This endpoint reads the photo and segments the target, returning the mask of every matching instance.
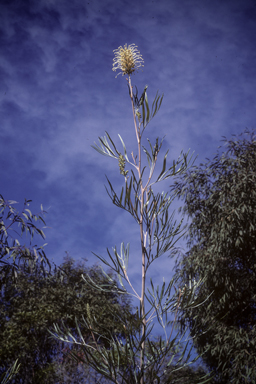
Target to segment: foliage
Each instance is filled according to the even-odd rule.
[[[68,356],[65,356],[65,358],[62,362],[57,361],[54,363],[54,367],[57,378],[55,384],[110,384],[104,377],[93,370],[87,365],[75,362],[75,360]]]
[[[2,384],[6,384],[11,382],[11,381],[18,372],[20,365],[19,363],[18,365],[18,360],[16,360],[12,366],[3,374],[1,375],[0,379],[0,383]]]
[[[60,342],[51,338],[48,329],[53,323],[58,323],[62,327],[59,319],[63,319],[63,325],[67,326],[75,332],[76,328],[75,317],[79,321],[86,317],[86,305],[90,305],[91,314],[100,319],[102,336],[101,343],[107,343],[103,330],[115,329],[120,335],[123,330],[112,316],[112,312],[125,311],[130,314],[131,308],[127,297],[122,297],[122,301],[115,293],[109,291],[95,294],[95,289],[85,284],[82,278],[82,274],[86,274],[99,283],[104,283],[110,288],[110,284],[97,266],[89,268],[82,264],[75,265],[74,261],[67,256],[60,268],[52,268],[51,273],[45,273],[39,262],[32,267],[20,263],[15,284],[9,278],[0,300],[0,331],[1,335],[0,350],[1,361],[0,366],[0,372],[5,372],[14,360],[18,358],[21,365],[17,378],[21,384],[30,383],[57,383],[62,373],[63,377],[68,374],[77,375],[78,367],[74,365],[72,372],[66,372],[69,365],[68,352]],[[84,338],[89,340],[92,336],[84,331],[83,326],[81,330]],[[1,279],[4,274],[0,274]]]
[[[14,278],[16,276],[16,272],[20,262],[25,263],[31,266],[34,262],[40,258],[42,265],[49,262],[48,261],[44,252],[43,246],[31,245],[35,233],[39,235],[43,238],[45,238],[44,232],[37,224],[45,224],[43,217],[45,213],[41,205],[41,211],[38,215],[32,214],[31,210],[28,207],[31,200],[25,200],[23,208],[21,212],[14,208],[14,204],[18,203],[12,200],[6,201],[1,194],[0,196],[0,263],[1,273],[9,275],[10,270]],[[29,245],[24,244],[24,239],[21,237],[24,233],[29,236]],[[1,281],[4,283],[5,279]]]
[[[183,175],[177,182],[173,189],[184,202],[184,214],[188,215],[190,220],[188,241],[189,251],[183,258],[178,270],[182,275],[181,283],[185,283],[192,278],[202,278],[206,280],[199,296],[212,294],[209,301],[200,307],[184,311],[184,318],[189,324],[192,334],[196,335],[195,341],[199,352],[205,351],[204,360],[208,366],[215,372],[217,381],[221,383],[254,383],[256,378],[256,260],[256,140],[253,132],[247,131],[240,137],[236,137],[226,142],[227,147],[223,154],[219,151],[213,160],[194,168]],[[211,325],[210,329],[206,332],[207,325]]]
[[[196,384],[200,382],[202,382],[202,378],[207,378],[207,382],[209,382],[208,378],[209,378],[205,371],[202,367],[196,367],[186,366],[188,367],[183,367],[182,369],[171,372],[169,378],[167,373],[167,379],[162,383],[160,384]]]
[[[108,333],[108,345],[103,345],[99,343],[102,337],[96,330],[98,326],[97,320],[91,315],[80,325],[97,334],[98,338],[89,342],[83,338],[81,334],[77,337],[67,327],[62,330],[56,325],[53,334],[61,340],[79,345],[83,351],[83,356],[73,355],[77,360],[89,365],[114,383],[151,383],[160,383],[166,377],[166,370],[161,369],[168,358],[166,367],[171,367],[172,371],[179,369],[189,361],[192,352],[188,350],[188,342],[182,347],[182,337],[175,335],[174,328],[179,310],[199,305],[195,292],[201,288],[202,280],[191,281],[189,286],[184,286],[176,289],[174,294],[174,280],[156,287],[149,278],[149,272],[152,268],[152,264],[164,255],[171,256],[175,249],[175,244],[183,234],[182,222],[177,222],[174,217],[174,212],[169,213],[175,195],[163,192],[154,192],[154,186],[161,181],[170,179],[186,170],[190,162],[188,154],[182,152],[178,159],[167,165],[168,150],[164,155],[160,172],[156,166],[163,140],[156,138],[154,145],[148,138],[144,147],[142,143],[142,138],[146,128],[161,106],[163,97],[157,94],[150,109],[147,94],[147,85],[144,89],[140,98],[132,85],[130,76],[136,68],[136,54],[140,55],[140,63],[144,60],[137,49],[126,46],[115,51],[114,70],[120,69],[124,75],[128,75],[127,82],[131,103],[137,146],[137,152],[132,150],[130,158],[122,137],[118,135],[121,142],[121,151],[107,132],[105,137],[99,137],[99,144],[94,144],[94,149],[103,155],[111,158],[118,162],[119,171],[123,178],[123,185],[120,192],[116,192],[108,177],[106,190],[114,205],[129,213],[137,226],[140,243],[141,267],[141,294],[137,292],[128,275],[129,245],[121,244],[120,252],[114,247],[112,251],[107,249],[109,260],[97,255],[105,266],[112,269],[118,276],[120,285],[112,286],[113,291],[122,294],[129,294],[138,300],[137,315],[139,331],[122,314],[115,315],[125,331],[125,338],[120,338],[117,333],[112,331]],[[163,335],[155,342],[152,336],[152,330],[156,321],[162,327]],[[107,288],[98,284],[87,276],[86,281],[101,292]]]
[[[34,234],[39,234],[43,239],[45,236],[41,227],[41,223],[45,224],[43,217],[45,213],[41,205],[41,212],[35,216],[28,207],[32,200],[25,200],[23,208],[21,212],[13,207],[18,202],[11,200],[8,201],[0,194],[0,279],[1,297],[0,302],[2,307],[3,297],[8,289],[7,286],[13,286],[16,282],[18,271],[20,264],[28,267],[32,267],[39,262],[40,257],[40,266],[43,270],[46,263],[49,264],[48,260],[44,252],[43,246],[32,245]],[[1,365],[0,369],[1,375],[1,384],[10,382],[19,371],[20,365],[15,355],[13,359],[13,363],[7,368],[3,370],[3,357],[1,353]],[[1,319],[0,328],[2,332],[4,322],[9,321],[8,317],[6,318],[4,313],[0,312]],[[27,239],[28,243],[28,238],[26,235],[26,241],[23,237],[24,233],[29,236],[29,245],[25,244]],[[6,339],[0,342],[5,343]]]

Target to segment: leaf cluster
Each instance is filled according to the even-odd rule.
[[[116,320],[123,330],[120,334],[116,329],[104,328],[98,319],[91,314],[90,305],[86,308],[87,317],[76,323],[77,333],[65,326],[55,325],[52,334],[63,342],[75,345],[81,350],[78,354],[75,348],[69,354],[76,360],[78,364],[82,364],[86,367],[90,366],[95,371],[102,375],[111,382],[118,383],[139,383],[142,377],[146,376],[146,382],[150,383],[161,382],[167,379],[170,375],[196,361],[198,357],[194,359],[191,357],[193,345],[189,344],[189,340],[185,340],[186,329],[181,336],[177,332],[174,337],[171,332],[169,339],[160,337],[156,340],[152,339],[151,333],[154,326],[153,318],[157,317],[165,332],[166,326],[172,326],[174,330],[175,321],[168,320],[168,314],[177,313],[181,310],[194,308],[201,305],[197,293],[202,282],[189,282],[189,286],[185,286],[182,291],[178,290],[174,296],[172,291],[174,280],[167,284],[163,283],[161,287],[155,288],[151,280],[151,287],[148,291],[146,298],[153,309],[154,317],[150,316],[147,331],[143,336],[140,331],[143,325],[143,318],[138,314],[132,317],[124,311],[112,313]],[[143,365],[139,364],[140,351],[144,341],[146,346],[145,351],[145,361]],[[100,291],[106,290],[106,286],[96,283],[87,277],[87,281]],[[85,338],[84,334],[92,334],[93,338]],[[107,342],[102,343],[103,332],[106,332],[104,337]],[[167,366],[163,369],[164,361]],[[200,383],[207,382],[201,379]],[[115,291],[115,286],[111,289]]]
[[[14,377],[18,372],[19,370],[20,364],[18,364],[18,360],[16,360],[12,366],[4,373],[1,375],[0,380],[1,384],[6,384],[11,382]]]
[[[4,373],[18,357],[20,368],[17,378],[21,384],[39,382],[56,383],[59,378],[56,375],[56,363],[61,357],[65,363],[69,364],[68,354],[69,350],[65,352],[63,343],[51,338],[48,329],[55,323],[59,324],[60,328],[64,326],[76,333],[76,322],[87,318],[86,307],[90,304],[91,315],[97,318],[100,324],[102,334],[100,343],[107,345],[106,333],[114,331],[121,335],[123,329],[113,316],[113,312],[126,311],[131,318],[131,307],[129,301],[126,297],[119,298],[116,293],[108,292],[97,293],[83,281],[82,274],[89,274],[95,281],[109,284],[99,268],[95,267],[88,268],[84,264],[76,265],[73,260],[67,257],[59,268],[53,267],[51,273],[44,274],[38,262],[33,268],[28,268],[25,263],[18,268],[16,284],[12,284],[12,279],[8,279],[0,299],[0,330],[1,334],[0,347],[1,362],[0,367],[0,372]],[[85,328],[81,327],[82,336],[89,341],[93,334],[87,332]],[[3,278],[3,272],[0,277]],[[102,330],[105,329],[105,334]]]
[[[49,266],[48,260],[44,252],[43,246],[32,245],[32,241],[35,235],[38,235],[44,239],[45,237],[41,224],[46,225],[43,216],[46,213],[41,205],[41,212],[38,214],[33,214],[29,208],[28,209],[31,200],[25,200],[22,210],[19,212],[14,206],[18,202],[11,200],[5,200],[1,194],[0,197],[0,262],[1,272],[8,274],[10,269],[14,278],[16,276],[16,272],[20,262],[32,266],[34,262],[40,259],[42,266],[46,263]],[[26,239],[22,236],[25,235]]]
[[[255,383],[256,376],[256,258],[256,141],[254,132],[247,131],[240,136],[226,142],[226,149],[217,153],[213,160],[194,168],[185,174],[178,180],[173,188],[184,202],[183,212],[190,220],[188,239],[189,252],[184,256],[178,270],[184,283],[191,277],[206,279],[201,293],[205,295],[213,292],[208,302],[198,308],[184,312],[183,321],[188,322],[192,333],[195,337],[197,347],[200,352],[205,351],[204,359],[208,366],[214,371],[219,382],[246,383]],[[210,324],[210,330],[205,331]]]

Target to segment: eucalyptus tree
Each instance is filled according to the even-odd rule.
[[[20,262],[31,266],[40,258],[42,266],[49,263],[44,251],[44,245],[40,246],[32,245],[32,241],[35,235],[39,235],[43,239],[45,239],[45,235],[43,231],[42,225],[46,226],[43,217],[46,212],[44,211],[42,205],[39,214],[33,214],[29,208],[31,200],[25,200],[22,210],[18,211],[14,206],[17,202],[13,200],[5,200],[1,194],[0,196],[0,272],[8,275],[11,270],[11,276],[15,278],[16,272],[19,267]],[[24,233],[26,236],[24,239]]]
[[[37,214],[33,214],[29,208],[30,200],[25,200],[22,210],[18,211],[14,206],[17,202],[13,200],[6,200],[0,194],[0,288],[1,292],[0,299],[0,317],[1,343],[8,345],[8,338],[6,339],[4,333],[4,323],[10,320],[10,316],[6,317],[2,307],[3,301],[9,286],[16,287],[20,264],[32,269],[36,264],[40,263],[40,268],[46,270],[45,265],[49,266],[49,262],[44,252],[44,246],[38,246],[32,243],[35,234],[44,239],[45,237],[42,226],[45,225],[43,217],[45,213],[41,205],[41,211]],[[11,382],[20,369],[20,364],[17,359],[17,353],[8,366],[4,368],[4,356],[0,353],[1,358],[0,363],[1,384]],[[11,308],[10,302],[8,302],[9,308]],[[26,235],[24,239],[24,234]]]
[[[188,237],[188,253],[184,255],[178,268],[181,283],[185,283],[192,278],[203,278],[205,283],[199,296],[212,293],[208,302],[197,308],[185,310],[183,315],[195,337],[195,342],[199,352],[205,352],[203,356],[204,361],[215,374],[216,381],[220,383],[255,383],[256,377],[256,223],[256,139],[254,131],[246,131],[239,137],[234,137],[226,143],[226,147],[219,150],[214,158],[199,166],[195,167],[181,177],[173,188],[184,202],[183,210],[185,215],[190,218]],[[212,326],[206,331],[208,325]]]
[[[140,242],[140,250],[132,251],[136,256],[140,252],[141,262],[141,291],[137,291],[132,279],[128,274],[129,244],[122,243],[119,252],[116,246],[111,250],[107,249],[109,259],[97,256],[105,266],[113,270],[119,278],[119,285],[110,287],[121,295],[128,293],[138,300],[137,313],[139,330],[120,313],[115,315],[123,326],[125,338],[120,338],[115,332],[108,335],[109,346],[101,345],[102,334],[94,330],[99,326],[96,318],[90,315],[90,306],[87,310],[87,320],[80,326],[87,327],[96,337],[88,343],[83,337],[77,338],[67,328],[63,331],[56,324],[53,334],[62,340],[80,345],[83,351],[83,357],[73,355],[77,360],[88,364],[115,384],[128,383],[158,383],[167,375],[167,369],[161,370],[165,363],[167,368],[172,366],[172,370],[181,369],[181,364],[187,365],[191,356],[186,343],[181,351],[182,344],[174,330],[178,312],[182,309],[199,304],[195,295],[201,284],[200,281],[191,281],[189,286],[184,286],[172,291],[174,280],[167,283],[163,282],[160,286],[155,286],[152,280],[149,281],[149,274],[153,264],[164,255],[171,256],[175,248],[175,244],[183,234],[182,222],[177,222],[174,217],[174,212],[169,212],[175,196],[166,192],[159,193],[154,191],[154,186],[164,180],[170,180],[175,176],[186,171],[191,160],[188,153],[181,152],[180,156],[169,165],[167,159],[168,151],[164,154],[160,173],[156,172],[156,166],[162,146],[163,140],[156,138],[154,144],[148,139],[144,144],[144,134],[150,122],[161,106],[163,97],[157,93],[150,109],[149,105],[146,85],[140,97],[136,88],[132,84],[131,75],[145,65],[137,46],[133,44],[128,46],[120,47],[114,51],[114,58],[113,69],[126,77],[131,105],[137,147],[129,155],[122,137],[118,134],[120,141],[120,150],[106,131],[106,136],[99,138],[99,143],[93,146],[95,150],[117,162],[123,181],[120,192],[116,192],[111,181],[107,178],[107,192],[114,205],[130,214],[138,231],[138,238]],[[163,335],[155,341],[152,332],[155,322],[159,323],[163,331]],[[85,281],[95,287],[100,292],[108,288],[97,284],[88,276],[84,276]]]
[[[78,378],[80,383],[83,377],[91,377],[90,383],[95,383],[93,374],[86,365],[82,371],[76,363],[71,364],[69,357],[70,348],[65,348],[64,344],[49,335],[48,328],[54,323],[60,323],[60,318],[75,334],[76,330],[76,321],[86,317],[86,308],[89,304],[91,314],[100,318],[102,336],[101,343],[107,345],[107,340],[104,336],[106,329],[117,334],[121,337],[124,329],[113,316],[111,312],[125,312],[132,322],[132,308],[129,301],[129,297],[125,296],[119,297],[116,292],[111,292],[110,283],[99,268],[95,266],[89,268],[83,263],[76,263],[70,257],[66,257],[61,265],[57,268],[52,266],[50,273],[46,274],[38,262],[32,269],[24,264],[18,267],[15,285],[10,278],[6,283],[0,299],[0,331],[1,335],[0,344],[0,376],[6,374],[17,358],[21,366],[15,378],[20,384],[34,384],[39,382],[46,383],[69,382],[74,383]],[[88,274],[97,284],[104,284],[109,287],[108,291],[97,295],[92,287],[83,284],[82,274]],[[80,330],[85,339],[89,340],[92,336],[82,326]],[[82,353],[75,345],[71,348],[76,349],[77,353]]]

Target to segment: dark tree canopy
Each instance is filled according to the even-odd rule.
[[[127,319],[133,321],[132,308],[126,295],[121,297],[116,290],[111,291],[111,284],[116,285],[115,279],[111,282],[107,280],[100,268],[96,266],[89,268],[82,264],[76,264],[70,257],[66,257],[62,265],[58,268],[50,264],[44,252],[44,247],[35,245],[34,235],[45,238],[42,228],[45,223],[43,217],[44,212],[42,206],[39,214],[33,214],[29,207],[31,200],[25,200],[22,210],[18,211],[15,207],[16,202],[12,200],[6,200],[0,194],[0,335],[0,377],[6,373],[13,365],[17,359],[20,365],[19,373],[15,376],[14,381],[20,384],[31,383],[51,383],[64,382],[64,377],[74,380],[82,376],[81,370],[75,364],[70,362],[68,355],[70,348],[65,348],[64,344],[51,337],[48,330],[54,323],[66,326],[76,332],[76,319],[79,321],[88,316],[88,304],[90,308],[90,314],[99,322],[100,343],[109,343],[106,334],[115,330],[116,334],[123,334],[123,327],[118,322],[115,314],[120,313],[127,314]],[[105,292],[97,291],[83,280],[82,274],[90,276],[98,284],[105,284],[109,289]],[[82,334],[85,338],[90,339],[93,334]],[[91,383],[96,379],[91,372],[86,373],[92,377]]]
[[[0,299],[0,354],[1,358],[0,373],[5,372],[18,357],[21,366],[15,380],[21,384],[30,383],[57,383],[63,377],[69,376],[73,378],[79,374],[79,370],[76,365],[71,363],[67,353],[70,349],[62,343],[51,337],[48,329],[55,323],[62,325],[62,320],[75,334],[76,330],[75,317],[79,321],[87,316],[87,304],[90,305],[91,316],[95,316],[100,324],[102,337],[100,342],[107,342],[104,338],[104,329],[110,331],[112,328],[116,332],[123,332],[123,328],[119,325],[113,314],[126,311],[131,314],[132,309],[126,296],[121,300],[120,295],[110,292],[104,292],[100,293],[88,285],[82,278],[82,274],[89,274],[98,283],[104,281],[109,285],[101,270],[97,266],[89,268],[82,264],[77,264],[71,259],[67,257],[59,268],[52,269],[51,273],[45,274],[39,263],[32,268],[20,264],[15,285],[12,279],[8,279]],[[83,338],[89,338],[93,336],[83,334]],[[4,275],[0,273],[0,278]]]
[[[199,352],[205,351],[204,360],[208,367],[215,372],[215,378],[221,383],[255,383],[256,377],[256,224],[256,140],[254,132],[247,132],[226,142],[226,147],[215,156],[212,160],[193,168],[179,179],[173,187],[184,202],[183,213],[189,217],[188,252],[182,259],[177,272],[181,274],[181,279],[185,284],[191,278],[204,278],[205,282],[201,294],[206,295],[212,293],[208,301],[202,306],[184,313],[184,318],[189,324],[192,334],[196,336],[195,341]],[[205,334],[204,331],[210,324],[211,328]]]

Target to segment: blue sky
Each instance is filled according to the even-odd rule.
[[[124,44],[137,44],[145,62],[144,69],[131,78],[141,92],[147,83],[149,100],[152,101],[157,90],[165,95],[161,109],[146,131],[144,139],[165,136],[164,149],[170,148],[169,161],[177,157],[182,149],[195,151],[198,163],[215,154],[222,137],[240,133],[246,128],[255,128],[256,51],[255,47],[256,25],[256,0],[157,0],[153,1],[139,0],[88,0],[35,0],[2,0],[0,16],[0,108],[1,118],[0,135],[1,193],[5,198],[23,202],[25,198],[34,200],[31,207],[34,212],[39,211],[41,203],[48,212],[46,219],[49,228],[45,229],[48,244],[45,250],[49,259],[60,264],[66,251],[77,260],[86,258],[92,263],[97,262],[91,251],[106,256],[105,247],[119,246],[121,241],[131,242],[130,272],[135,283],[140,270],[138,228],[129,216],[113,206],[105,191],[105,173],[117,187],[124,183],[116,162],[99,155],[91,146],[106,130],[117,143],[119,132],[131,153],[136,146],[130,102],[125,78],[112,72],[113,50]],[[172,262],[164,257],[154,269],[155,277],[171,275]],[[162,183],[162,189],[168,191],[169,183]]]

